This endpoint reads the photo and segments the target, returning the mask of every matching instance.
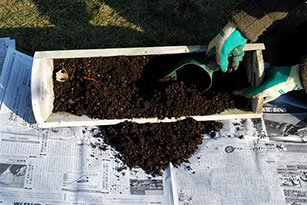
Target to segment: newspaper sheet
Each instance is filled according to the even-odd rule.
[[[275,171],[277,175],[280,185],[282,189],[286,204],[307,204],[307,144],[303,143],[275,143],[271,145],[276,147],[278,151],[275,154],[275,161],[272,161],[273,164],[275,164]]]
[[[264,123],[254,122],[256,126],[247,126],[249,123],[238,125],[238,122],[224,122],[224,128],[218,133],[217,138],[212,139],[208,136],[205,137],[202,144],[195,155],[190,159],[190,163],[185,164],[177,169],[171,168],[171,173],[175,179],[181,179],[174,181],[174,189],[176,193],[176,203],[181,204],[275,204],[281,204],[284,200],[281,188],[278,182],[278,178],[273,170],[274,166],[270,163],[271,159],[271,152],[275,153],[275,147],[265,146],[265,140],[259,140],[257,136],[262,136],[262,132],[259,128]],[[228,132],[233,129],[233,124],[240,128],[240,136],[234,132]],[[245,121],[252,121],[252,118]]]
[[[32,128],[35,121],[32,109],[31,100],[31,92],[30,85],[32,64],[33,58],[15,50],[9,47],[7,51],[6,57],[3,66],[3,71],[0,78],[0,119],[1,123],[0,130],[2,132],[19,133],[23,133],[27,131],[31,133],[34,132]]]
[[[56,130],[42,130],[38,136],[10,134],[1,135],[0,152],[0,197],[2,204],[86,204],[173,204],[172,188],[170,171],[168,169],[162,177],[153,178],[146,174],[140,169],[117,171],[123,164],[114,157],[117,153],[109,147],[104,151],[91,146],[95,140],[92,136],[94,129],[82,128],[64,128]]]
[[[176,204],[190,204],[273,204],[307,204],[307,159],[306,155],[307,145],[300,143],[260,143],[256,144],[251,142],[237,140],[232,140],[228,138],[222,138],[218,142],[213,139],[205,140],[198,152],[190,161],[191,163],[175,169],[171,169],[174,178],[179,180],[174,181],[174,190],[176,190]]]
[[[212,139],[208,136],[203,141],[196,154],[191,158],[190,163],[185,164],[177,169],[171,168],[171,172],[174,179],[182,179],[173,181],[176,200],[176,204],[285,204],[307,204],[307,193],[306,189],[307,177],[306,167],[307,157],[307,144],[305,144],[307,135],[307,113],[265,113],[263,122],[260,123],[260,119],[251,119],[252,123],[246,123],[223,121],[224,125],[223,129],[218,133],[217,138]],[[244,140],[240,140],[240,136],[244,136]],[[286,142],[296,142],[295,144]]]
[[[263,105],[262,112],[265,113],[287,113],[287,109],[286,106],[278,105],[280,106],[269,104],[271,103],[267,103]]]
[[[8,37],[6,38],[0,38],[0,76],[2,71],[2,66],[4,62],[7,51],[10,46],[11,48],[15,49],[15,42],[14,38],[13,40]]]

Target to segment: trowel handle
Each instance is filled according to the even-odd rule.
[[[207,63],[205,63],[208,68],[213,71],[217,71],[219,68],[219,66],[216,61],[215,57],[212,57],[205,62]],[[228,57],[231,57],[229,58],[236,56],[242,55],[242,53],[243,49],[239,46],[238,46],[232,50],[229,54]]]
[[[204,65],[208,68],[210,69],[206,69],[207,71],[213,73],[213,72],[218,70],[219,68],[219,66],[216,61],[215,57],[208,59],[205,63]]]
[[[228,57],[233,57],[237,56],[242,55],[243,49],[241,46],[238,46],[232,50],[229,54]]]

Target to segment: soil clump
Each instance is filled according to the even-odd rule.
[[[153,176],[161,175],[162,171],[168,168],[169,164],[171,163],[176,167],[180,165],[184,162],[188,162],[188,160],[195,152],[203,140],[203,134],[207,133],[211,136],[215,136],[216,131],[219,131],[224,125],[220,122],[209,121],[205,122],[200,122],[190,118],[188,119],[179,121],[172,123],[153,123],[139,124],[126,121],[116,125],[100,127],[101,131],[96,137],[102,136],[106,144],[110,145],[120,153],[117,157],[124,162],[124,164],[130,168],[139,167],[146,171],[147,174],[151,174]]]

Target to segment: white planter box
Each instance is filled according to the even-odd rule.
[[[205,52],[208,46],[169,46],[167,47],[152,47],[130,48],[95,49],[87,50],[48,51],[35,52],[32,70],[31,88],[32,100],[32,104],[34,115],[39,127],[43,128],[58,127],[80,126],[99,125],[104,125],[115,124],[127,120],[143,123],[148,122],[169,122],[179,120],[174,118],[170,119],[158,120],[157,118],[135,119],[116,119],[112,120],[106,119],[92,119],[86,116],[77,116],[70,113],[52,113],[54,100],[53,81],[53,59],[74,58],[97,57],[124,56],[151,55],[171,54],[192,53]],[[260,83],[262,74],[264,68],[262,55],[262,51],[264,48],[264,44],[247,44],[243,50],[248,51],[245,58],[249,58],[248,60],[249,80],[253,86],[255,86]],[[261,116],[262,102],[261,100],[254,99],[250,111],[234,110],[229,110],[217,115],[201,116],[189,116],[199,120],[216,120],[238,118],[256,118]]]

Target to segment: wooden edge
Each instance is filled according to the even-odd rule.
[[[97,57],[120,56],[118,55],[127,56],[146,55],[169,54],[189,53],[198,52],[204,52],[207,50],[207,46],[197,45],[199,46],[173,46],[151,47],[143,47],[121,48],[113,48],[99,49],[77,50],[69,50],[49,51],[35,52],[34,58],[50,58],[54,59],[65,58],[74,58],[93,57]]]
[[[261,50],[265,50],[265,45],[262,43],[249,43],[251,44],[246,44],[244,48],[242,49],[245,51]]]
[[[264,73],[264,62],[262,52],[261,50],[257,50],[253,53],[252,60],[252,68],[255,68],[252,70],[254,70],[252,78],[253,87],[259,86],[261,83],[263,79]],[[253,98],[252,101],[252,111],[256,113],[261,113],[262,111],[263,104],[264,100],[263,98]]]
[[[77,50],[65,50],[47,51],[43,51],[35,52],[34,58],[50,58],[54,59],[67,58],[78,58],[91,57],[112,56],[127,55],[131,56],[140,55],[145,55],[168,54],[190,53],[203,52],[207,50],[207,45],[192,45],[190,46],[173,46],[151,47],[143,47],[121,48],[113,48],[99,49]],[[243,51],[263,50],[265,49],[264,44],[260,43],[255,43],[251,44],[246,44]]]
[[[236,114],[222,115],[216,114],[218,115],[199,116],[195,116],[176,118],[167,118],[160,120],[157,118],[143,118],[125,119],[121,119],[99,120],[77,121],[54,121],[42,123],[37,124],[38,128],[47,128],[64,127],[85,126],[93,126],[114,125],[125,121],[134,122],[135,122],[139,124],[152,123],[165,123],[174,122],[182,120],[189,118],[192,118],[198,121],[214,121],[219,120],[238,119],[243,118],[241,119],[252,118],[259,118],[263,115],[260,113],[245,113],[243,114]]]
[[[32,108],[35,119],[38,123],[43,122],[51,115],[53,108],[54,95],[52,75],[53,75],[53,61],[50,59],[34,59],[32,64],[31,81],[31,96]]]
[[[252,108],[253,112],[258,113],[262,113],[263,104],[264,100],[264,98],[254,98],[256,99],[252,99]]]
[[[204,52],[207,50],[207,46],[166,46],[164,47],[154,47],[132,48],[105,49],[80,50],[58,51],[54,51],[36,52],[34,58],[35,59],[40,59],[45,58],[49,59],[58,58],[67,58],[84,57],[103,56],[126,55],[148,55],[155,54],[153,55],[162,54],[191,53],[196,52]],[[161,121],[156,119],[149,118],[145,120],[139,119],[140,120],[132,119],[121,119],[120,121],[116,120],[93,120],[71,121],[67,121],[60,119],[42,123],[38,123],[38,127],[42,128],[61,127],[76,126],[99,125],[116,124],[125,120],[132,121],[140,123],[146,123],[147,120],[149,123],[160,122],[173,122],[179,120],[174,118]],[[259,113],[251,113],[239,114],[220,115],[202,116],[194,116],[193,118],[200,121],[217,120],[229,119],[240,118],[255,118],[260,117]],[[262,58],[262,52],[260,51],[264,49],[264,44],[247,44],[244,48],[245,51],[253,51],[257,48],[256,52],[252,52],[252,54],[258,53],[253,61],[253,68],[257,68],[259,64],[257,60]],[[256,57],[259,55],[261,57]],[[262,63],[263,65],[263,58]]]

